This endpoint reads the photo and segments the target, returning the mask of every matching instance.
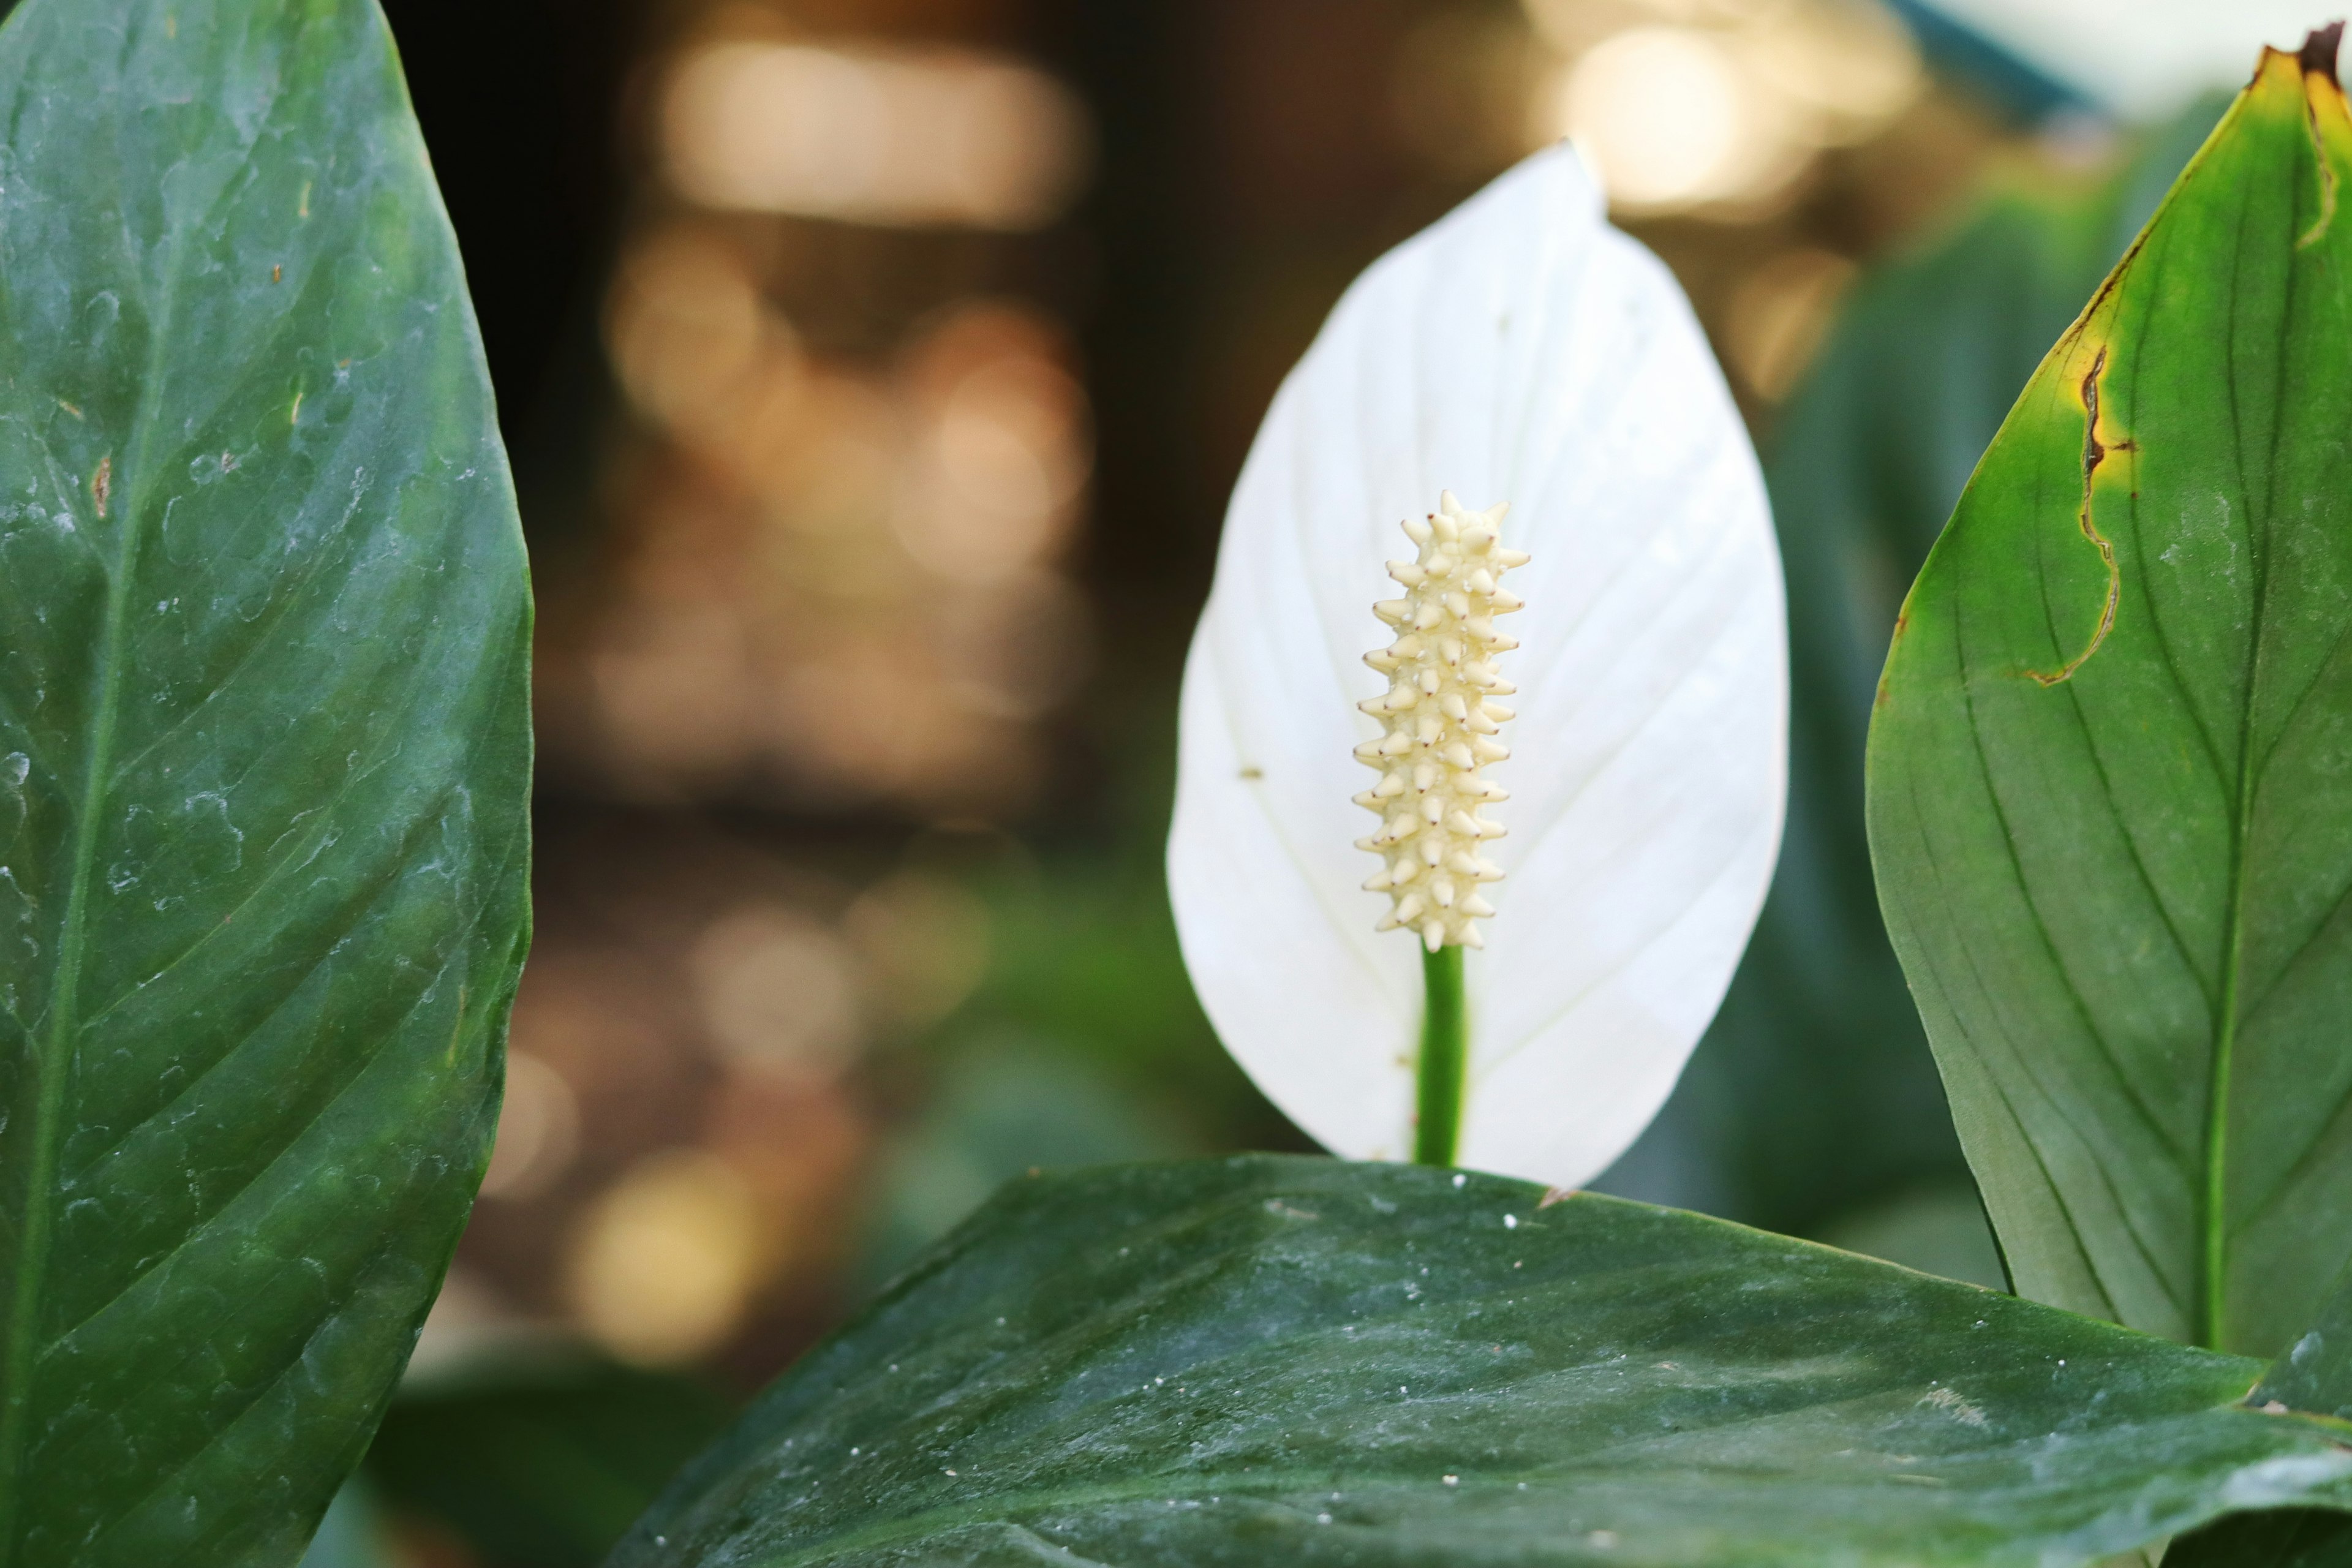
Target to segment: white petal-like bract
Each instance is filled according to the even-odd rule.
[[[1602,220],[1600,198],[1570,149],[1539,153],[1370,268],[1349,289],[1276,398],[1235,487],[1211,595],[1185,670],[1169,879],[1184,956],[1203,1005],[1228,1047],[1278,1107],[1336,1153],[1371,1160],[1409,1158],[1423,988],[1419,946],[1410,931],[1374,932],[1390,900],[1366,889],[1357,745],[1382,732],[1356,705],[1387,686],[1360,658],[1385,628],[1373,614],[1402,519],[1424,517],[1449,489],[1472,509],[1508,501],[1507,543],[1534,558],[1510,580],[1529,608],[1512,618],[1509,802],[1493,813],[1509,830],[1486,851],[1508,876],[1486,890],[1497,911],[1465,960],[1470,1033],[1462,1163],[1562,1185],[1582,1184],[1610,1163],[1654,1116],[1720,1001],[1758,914],[1776,856],[1785,796],[1787,682],[1782,582],[1759,471],[1738,416],[1684,297],[1661,263]]]

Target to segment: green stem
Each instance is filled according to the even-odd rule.
[[[1417,1069],[1417,1107],[1414,1159],[1417,1163],[1444,1166],[1455,1163],[1461,1126],[1466,1063],[1466,1032],[1462,947],[1449,944],[1433,952],[1423,952],[1426,1004]]]

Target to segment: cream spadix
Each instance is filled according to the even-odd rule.
[[[1486,804],[1507,798],[1507,792],[1482,774],[1485,765],[1508,757],[1508,749],[1494,737],[1513,710],[1492,700],[1514,690],[1495,666],[1496,656],[1519,645],[1495,628],[1493,617],[1522,607],[1499,584],[1501,574],[1529,558],[1500,545],[1500,524],[1507,501],[1474,514],[1447,490],[1437,511],[1401,525],[1420,552],[1416,561],[1390,563],[1389,574],[1407,589],[1405,597],[1376,603],[1373,613],[1400,630],[1393,642],[1366,656],[1363,662],[1390,679],[1389,689],[1357,705],[1382,725],[1382,734],[1356,747],[1356,760],[1381,771],[1380,783],[1353,799],[1383,819],[1356,847],[1382,855],[1385,865],[1362,886],[1391,896],[1391,907],[1374,930],[1414,930],[1433,953],[1444,945],[1484,946],[1474,921],[1495,913],[1478,886],[1502,879],[1505,872],[1480,851],[1506,830],[1483,814]]]
[[[1507,837],[1471,825],[1481,845],[1450,890],[1496,910],[1492,921],[1445,920],[1439,940],[1486,943],[1466,955],[1467,1068],[1460,1162],[1568,1186],[1589,1181],[1654,1116],[1720,999],[1758,913],[1777,851],[1786,776],[1786,654],[1780,568],[1754,453],[1686,302],[1655,258],[1603,223],[1597,194],[1568,149],[1535,155],[1379,262],[1353,285],[1276,396],[1235,488],[1211,596],[1186,666],[1169,875],[1181,942],[1198,993],[1226,1045],[1278,1107],[1339,1154],[1402,1160],[1414,1148],[1414,1061],[1423,1011],[1421,957],[1432,894],[1407,918],[1389,855],[1367,889],[1360,795],[1416,784],[1382,764],[1370,792],[1359,747],[1396,744],[1385,710],[1397,673],[1362,658],[1399,523],[1424,521],[1446,491],[1480,509],[1507,501],[1511,594],[1531,606],[1514,619]],[[1421,942],[1375,926],[1410,924]]]

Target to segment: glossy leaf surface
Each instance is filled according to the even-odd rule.
[[[495,1117],[501,1039],[525,932],[528,600],[520,531],[462,272],[381,15],[369,0],[26,0],[0,32],[0,1563],[13,1568],[289,1562],[367,1440],[440,1278],[479,1174]]]
[[[2352,753],[2352,223],[2337,220],[2337,190],[2352,169],[2352,120],[2329,70],[2273,53],[2084,316],[2052,352],[2005,424],[1908,598],[1881,687],[1868,763],[1872,847],[1890,931],[1927,1021],[1960,1131],[2021,1291],[2173,1337],[2270,1354],[2309,1321],[2352,1245],[2352,1063],[2340,1027],[2352,999],[2352,823],[2343,789]]]
[[[1987,1291],[1691,1215],[1588,1195],[1550,1203],[1531,1184],[1423,1168],[1258,1156],[1020,1180],[764,1395],[727,1439],[690,1468],[616,1551],[613,1566],[1083,1563],[1133,1568],[1269,1563],[2078,1563],[2134,1547],[2242,1504],[2352,1501],[2352,1458],[2329,1423],[2241,1406],[2258,1363],[2174,1344]]]

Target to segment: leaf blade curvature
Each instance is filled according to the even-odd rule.
[[[0,29],[0,334],[14,361],[0,394],[0,1564],[210,1563],[291,1556],[365,1443],[446,1264],[488,1149],[506,1013],[526,938],[529,596],[511,489],[456,248],[374,0],[27,0]]]
[[[2352,998],[2352,842],[2335,803],[2352,734],[2352,457],[2338,432],[2352,409],[2352,236],[2335,223],[2332,191],[2352,166],[2352,120],[2326,60],[2272,52],[2130,251],[2025,388],[1906,603],[1880,689],[1868,766],[1872,847],[1889,929],[1925,1016],[1961,1133],[2021,1291],[2172,1337],[2267,1354],[2309,1316],[2352,1245],[2352,1072],[2335,1023]]]
[[[1843,1563],[2087,1563],[2242,1506],[2352,1504],[2352,1460],[2332,1423],[2242,1407],[2259,1365],[1699,1215],[1441,1169],[1248,1156],[1016,1180],[842,1332],[788,1373],[677,1482],[614,1552],[610,1568],[865,1568],[931,1562],[1093,1561],[1139,1568],[1235,1564]]]

